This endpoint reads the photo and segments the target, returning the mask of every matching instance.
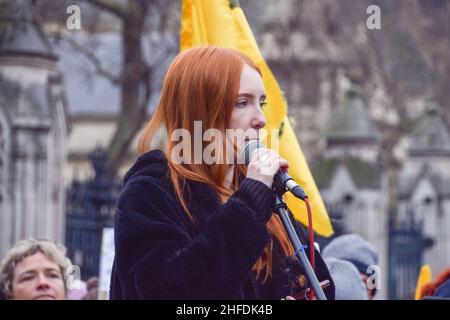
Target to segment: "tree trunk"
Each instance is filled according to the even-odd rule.
[[[114,177],[126,155],[132,141],[144,122],[146,113],[146,108],[149,98],[149,70],[143,62],[141,42],[145,18],[148,6],[146,1],[129,1],[127,13],[123,20],[123,63],[121,93],[121,106],[120,113],[117,120],[117,128],[109,145],[107,166],[109,175]]]

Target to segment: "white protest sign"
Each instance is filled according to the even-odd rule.
[[[99,284],[98,291],[98,300],[105,300],[109,299],[110,280],[112,271],[112,266],[113,264],[115,251],[114,246],[114,228],[104,228],[103,230],[101,251],[100,260]]]

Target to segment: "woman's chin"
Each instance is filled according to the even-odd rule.
[[[55,297],[48,295],[42,295],[37,297],[33,300],[55,300]]]

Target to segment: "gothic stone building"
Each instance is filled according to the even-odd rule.
[[[27,7],[17,1],[17,10],[13,11],[25,21],[2,24],[0,48],[0,258],[18,240],[31,237],[38,238],[48,238],[62,243],[64,238],[65,194],[63,186],[63,168],[66,156],[66,142],[69,128],[61,76],[56,67],[57,60],[48,41],[38,26],[29,19],[30,15],[27,11]]]

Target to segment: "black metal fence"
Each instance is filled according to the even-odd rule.
[[[66,244],[68,251],[68,255],[74,264],[80,267],[81,271],[81,277],[84,281],[93,276],[98,276],[99,270],[101,244],[103,229],[106,227],[112,227],[116,201],[120,190],[120,183],[111,180],[106,173],[106,152],[101,149],[96,149],[91,155],[91,160],[95,173],[93,178],[84,182],[74,181],[68,190],[67,197],[66,236]]]
[[[419,271],[421,267],[425,241],[423,233],[422,225],[412,222],[404,222],[398,225],[390,225],[389,236],[389,299],[413,299]]]

